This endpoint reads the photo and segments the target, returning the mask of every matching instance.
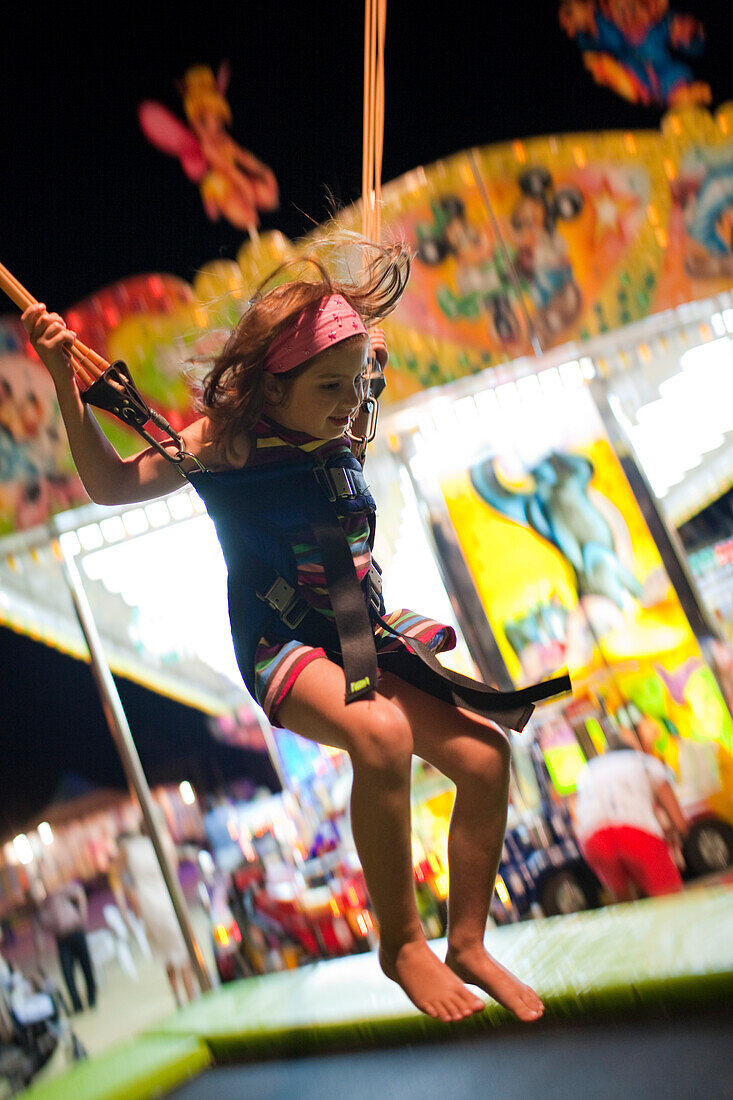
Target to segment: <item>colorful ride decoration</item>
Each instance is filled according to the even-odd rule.
[[[187,177],[198,184],[206,216],[213,221],[223,218],[234,226],[255,236],[259,222],[259,212],[276,210],[279,203],[278,184],[272,171],[251,153],[236,143],[225,128],[232,123],[231,110],[225,96],[230,77],[229,65],[223,62],[215,75],[209,66],[197,65],[187,69],[179,85],[188,127],[164,106],[156,101],[146,100],[138,107],[138,119],[144,135],[157,149],[178,159]]]
[[[669,107],[687,104],[710,104],[713,95],[708,84],[695,78],[693,64],[704,51],[705,30],[703,24],[691,15],[671,9],[668,0],[637,0],[633,3],[623,0],[559,0],[559,21],[564,32],[577,43],[585,66],[595,82],[631,102],[650,107]]]
[[[455,442],[456,464],[440,476],[441,489],[455,533],[493,634],[512,679],[518,686],[569,668],[578,702],[585,693],[602,702],[602,711],[633,730],[647,722],[660,732],[733,748],[733,728],[729,712],[687,620],[586,386],[548,388],[533,378],[533,385],[478,406],[473,434],[464,423],[462,434],[472,436],[470,445]],[[582,762],[567,709],[544,729],[545,754],[559,762],[564,748],[571,756],[554,778],[564,792]],[[597,702],[588,713],[599,714]]]
[[[698,107],[667,114],[660,130],[538,137],[469,151],[413,171],[383,187],[383,238],[405,240],[415,251],[412,278],[397,313],[385,323],[391,352],[390,381],[382,402],[394,405],[417,392],[570,342],[582,342],[688,301],[706,298],[733,285],[733,104],[726,104],[714,116]],[[296,245],[274,230],[244,242],[235,260],[216,260],[204,266],[192,284],[168,275],[143,275],[108,287],[66,312],[83,340],[110,360],[124,359],[145,398],[178,430],[194,416],[199,383],[210,359],[260,283],[276,266],[306,246],[326,253],[335,223],[320,228]],[[72,474],[50,388],[15,317],[0,320],[0,533],[39,524],[53,512],[85,499]],[[28,390],[38,399],[40,429],[15,429]],[[113,441],[127,452],[138,446],[138,438],[109,418]],[[337,227],[360,230],[361,206],[342,211]]]
[[[733,166],[733,105],[724,104],[714,116],[700,108],[682,108],[665,116],[659,131],[615,132],[539,137],[464,152],[408,174],[382,189],[384,236],[403,239],[416,250],[410,286],[389,329],[392,363],[388,401],[399,401],[418,391],[524,356],[605,334],[650,315],[725,290],[733,284],[733,238],[730,231]],[[356,229],[358,211],[347,211],[339,222]]]

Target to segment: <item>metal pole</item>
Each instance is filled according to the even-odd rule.
[[[122,764],[131,792],[138,802],[146,828],[153,844],[158,861],[186,946],[192,966],[202,992],[212,990],[212,984],[202,953],[194,934],[188,910],[177,874],[169,861],[155,817],[153,800],[113,677],[110,670],[83,583],[73,556],[64,545],[63,539],[57,537],[52,540],[52,548],[62,566],[69,588],[77,617],[89,651],[92,671],[106,720]]]

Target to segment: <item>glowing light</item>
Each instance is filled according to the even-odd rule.
[[[98,524],[83,525],[77,532],[80,544],[86,550],[94,550],[99,548],[104,545],[104,537]]]
[[[100,529],[105,540],[109,543],[113,543],[119,541],[125,537],[125,528],[120,516],[114,516],[100,521]]]
[[[330,910],[334,917],[337,917],[341,915],[341,910],[337,898],[332,898],[329,904]]]
[[[87,554],[83,561],[84,575],[101,582],[107,590],[121,597],[127,605],[138,610],[128,626],[129,637],[137,652],[157,663],[168,658],[189,657],[222,674],[235,685],[240,683],[228,622],[226,594],[226,569],[212,523],[207,516],[191,517],[179,525],[171,522],[167,507],[168,521],[163,524],[164,512],[158,501],[145,509],[145,520],[150,529],[140,536],[128,537]],[[210,586],[206,601],[191,601],[180,598],[190,585],[191,560],[207,574]],[[169,499],[170,507],[183,505],[189,513],[194,509],[189,495],[184,492]],[[152,561],[165,563],[160,568],[151,566]],[[180,553],[185,544],[186,554]]]
[[[367,936],[373,928],[373,922],[368,911],[363,910],[356,916],[356,924],[358,929],[362,936]]]
[[[122,517],[122,521],[125,529],[130,536],[135,536],[146,532],[149,528],[149,523],[144,510],[141,507],[124,513]]]
[[[220,924],[215,927],[214,936],[216,941],[220,946],[225,947],[229,946],[230,938],[229,933],[227,929],[224,925]]]
[[[192,515],[194,510],[192,499],[192,494],[188,492],[180,492],[169,498],[168,502],[171,514],[174,519],[179,520],[187,518]]]
[[[54,841],[54,835],[50,824],[46,821],[42,821],[37,828],[38,835],[43,845],[50,846]]]
[[[179,785],[179,791],[183,802],[187,805],[193,805],[196,801],[196,795],[190,782],[184,779]]]
[[[506,886],[501,876],[497,876],[495,887],[496,892],[503,905],[508,908],[511,907],[511,900]]]
[[[449,890],[449,881],[448,876],[444,871],[441,874],[437,875],[434,881],[433,888],[435,893],[440,900],[444,900],[447,898]]]
[[[440,874],[442,871],[442,865],[438,857],[433,851],[428,854],[428,861],[431,871],[435,874]]]
[[[145,511],[151,527],[158,528],[166,525],[171,519],[167,504],[164,500],[157,500],[146,506]]]
[[[565,387],[570,388],[583,385],[584,380],[581,368],[579,362],[575,360],[563,364],[559,366],[558,371]]]
[[[33,851],[29,840],[26,834],[18,834],[13,841],[13,845],[18,861],[24,865],[28,865],[34,860]]]

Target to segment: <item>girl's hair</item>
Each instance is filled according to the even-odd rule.
[[[395,309],[404,291],[409,277],[411,258],[409,250],[402,244],[380,245],[349,236],[346,243],[355,245],[366,257],[356,278],[337,279],[327,269],[323,261],[313,254],[284,262],[260,285],[248,308],[233,330],[204,380],[201,407],[216,429],[227,452],[240,430],[250,431],[260,418],[265,399],[263,359],[272,341],[311,303],[336,293],[341,294],[359,314],[367,328],[378,322]],[[281,282],[269,290],[265,289],[276,280],[282,280],[291,269],[308,267],[314,277]],[[300,367],[279,377],[284,380],[295,377]]]

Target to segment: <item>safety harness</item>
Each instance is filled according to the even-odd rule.
[[[268,564],[265,571],[268,583],[257,585],[257,597],[280,623],[285,635],[319,643],[342,663],[346,679],[346,704],[370,696],[378,683],[379,667],[390,668],[433,695],[452,704],[492,718],[513,729],[523,729],[537,701],[572,690],[568,676],[562,676],[518,691],[504,692],[445,668],[426,644],[395,629],[386,621],[381,591],[381,571],[373,559],[366,580],[359,582],[349,542],[339,519],[355,512],[367,514],[370,522],[370,548],[374,546],[375,508],[361,465],[347,449],[333,454],[326,464],[310,464],[305,455],[299,466],[276,467],[281,475],[279,488],[303,500],[315,489],[316,495],[307,528],[320,553],[334,621],[333,626],[301,593],[292,571],[289,579]],[[375,626],[401,641],[400,651],[376,652]],[[193,475],[191,481],[213,507],[215,523],[218,504],[204,476]],[[292,504],[286,499],[283,506],[285,522]],[[254,479],[248,487],[251,494],[254,487]],[[236,629],[237,616],[234,610],[233,623]],[[238,587],[236,569],[233,584]]]

